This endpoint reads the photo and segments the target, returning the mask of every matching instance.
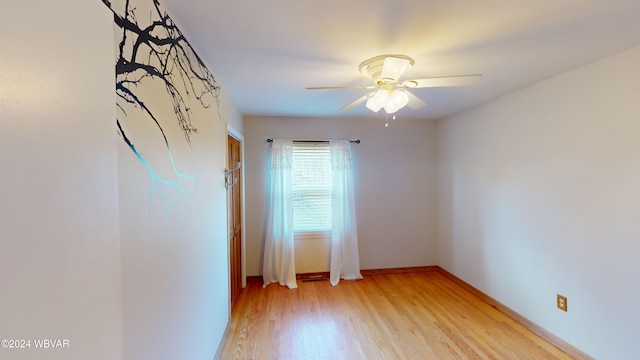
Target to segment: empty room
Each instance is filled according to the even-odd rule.
[[[0,5],[1,52],[0,87],[0,282],[0,359],[210,360],[217,359],[640,359],[640,261],[640,1],[565,0],[536,2],[415,0],[381,1],[60,0],[7,1]]]

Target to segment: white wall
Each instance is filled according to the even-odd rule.
[[[152,190],[148,173],[123,142],[119,146],[120,202],[122,254],[124,349],[124,359],[212,359],[222,338],[229,320],[228,273],[228,250],[226,236],[226,200],[223,177],[226,136],[224,125],[221,121],[208,117],[198,125],[200,141],[193,141],[191,150],[177,151],[174,155],[179,170],[196,177],[184,182],[184,194],[175,189],[165,189],[163,202],[158,193]],[[145,152],[151,156],[163,156],[163,147],[158,147]]]
[[[170,121],[173,111],[163,95],[166,91],[163,85],[141,90],[155,99],[149,100],[170,138],[176,166],[182,172],[193,176],[180,192],[161,185],[153,189],[149,173],[118,135],[116,124],[116,97],[114,91],[114,14],[100,1],[66,0],[62,3],[9,1],[1,6],[0,26],[3,36],[0,63],[0,173],[4,175],[0,192],[0,339],[31,339],[31,349],[0,349],[0,359],[213,359],[229,321],[228,252],[226,233],[226,195],[223,178],[226,155],[226,121],[241,134],[243,118],[224,90],[220,95],[220,108],[213,106],[206,110],[189,103],[198,134],[193,136],[191,146],[185,144],[182,132]],[[130,117],[122,125],[163,178],[170,177],[164,144],[153,127],[133,109],[128,109]],[[34,339],[68,340],[68,349],[35,349]],[[137,9],[148,7],[151,1],[139,1]],[[163,201],[157,190],[163,189]]]
[[[232,98],[229,95],[224,89],[224,84],[221,84],[222,88],[223,88],[219,96],[220,102],[219,117],[222,121],[226,123],[228,128],[238,137],[242,138],[244,131],[244,124],[243,117]]]
[[[173,86],[184,95],[192,124],[199,132],[192,133],[188,144],[180,126],[169,95],[162,81],[146,81],[135,87],[136,95],[153,113],[164,134],[160,132],[155,122],[141,108],[123,105],[124,111],[117,114],[126,134],[145,159],[150,168],[144,165],[123,140],[118,142],[118,164],[122,253],[124,359],[196,359],[213,360],[229,321],[229,286],[226,202],[226,190],[224,186],[224,171],[226,164],[227,121],[238,132],[242,131],[242,117],[226,92],[221,91],[217,100],[212,96],[205,96],[204,101],[210,107],[204,107],[195,99],[186,95],[182,78],[175,76]],[[149,16],[151,0],[132,1],[140,26],[155,19],[155,15]],[[171,158],[164,142],[165,136],[170,146]],[[120,29],[116,30],[116,41],[121,40]],[[118,13],[125,13],[118,6]]]
[[[438,122],[438,264],[553,333],[598,359],[640,359],[640,312],[636,309],[640,298],[640,264],[638,260],[640,225],[640,73],[637,68],[640,61],[640,47],[534,85],[467,112]],[[555,309],[556,292],[568,296],[568,313]]]
[[[390,123],[388,128],[384,128],[384,120],[377,114],[365,119],[245,117],[245,161],[247,268],[247,276],[262,275],[262,258],[266,211],[267,177],[269,144],[264,140],[272,138],[313,139],[361,139],[361,144],[352,144],[354,163],[359,246],[361,269],[372,269],[433,265],[436,261],[435,224],[435,122],[403,119],[400,112],[398,119]],[[328,271],[328,265],[323,269],[302,260],[304,256],[297,251],[296,266],[297,272],[318,271]],[[313,257],[328,256],[328,249],[319,249],[309,246],[309,251],[314,253]]]
[[[113,39],[111,12],[99,1],[67,0],[63,3],[40,0],[3,2],[0,13],[1,52],[0,67],[0,203],[0,339],[31,339],[31,349],[0,349],[0,359],[122,359],[121,302],[116,145],[118,141],[114,126]],[[59,349],[36,349],[33,339],[68,339],[70,347]]]

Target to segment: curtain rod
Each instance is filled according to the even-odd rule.
[[[292,140],[293,142],[306,143],[329,143],[329,141],[327,140]],[[360,144],[361,141],[359,140],[349,140],[351,144],[352,143]],[[269,143],[273,142],[273,139],[270,138],[265,140]]]

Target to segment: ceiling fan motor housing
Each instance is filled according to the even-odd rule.
[[[401,60],[408,61],[409,65],[413,66],[415,62],[411,57],[405,55],[395,54],[388,54],[386,55],[380,55],[369,59],[364,61],[359,65],[359,69],[362,75],[373,79],[379,85],[386,85],[395,84],[398,79],[386,79],[381,78],[384,65],[386,59],[391,58]]]

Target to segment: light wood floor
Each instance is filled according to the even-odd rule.
[[[513,321],[438,272],[431,272],[371,275],[360,281],[342,281],[334,288],[327,281],[309,282],[298,281],[298,289],[293,290],[274,284],[262,289],[262,283],[250,281],[242,291],[232,314],[230,331],[221,359],[275,359],[279,360],[326,359],[518,359],[572,359],[569,356]]]

